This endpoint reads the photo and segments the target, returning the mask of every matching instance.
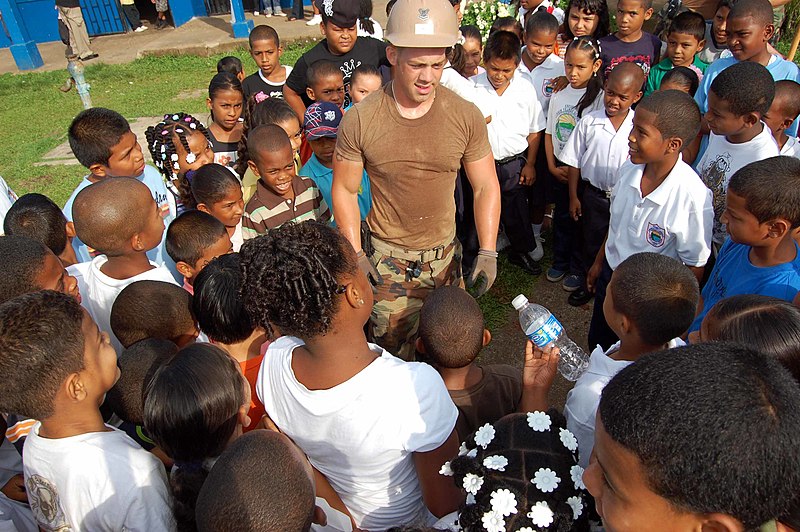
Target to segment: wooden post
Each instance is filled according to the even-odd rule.
[[[800,44],[800,21],[797,21],[797,27],[795,33],[787,59],[790,61],[794,61],[794,58]]]

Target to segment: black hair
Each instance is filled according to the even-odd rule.
[[[672,33],[683,34],[689,35],[693,37],[699,42],[703,41],[705,37],[706,26],[704,17],[699,13],[691,11],[684,11],[673,18],[667,32],[667,36]]]
[[[559,23],[555,16],[545,10],[537,10],[527,17],[524,30],[526,35],[536,32],[543,32],[547,34],[557,34],[559,29]]]
[[[375,31],[373,20],[371,19],[373,12],[373,5],[372,0],[359,0],[359,11],[358,20],[363,30],[370,35],[374,35]]]
[[[268,98],[260,102],[251,97],[244,113],[243,129],[238,148],[238,154],[235,169],[239,176],[244,176],[247,169],[250,158],[247,148],[247,138],[250,131],[261,125],[278,124],[293,119],[297,120],[299,125],[302,126],[302,120],[285,100],[281,98]]]
[[[18,198],[8,211],[3,222],[3,230],[6,235],[26,236],[45,245],[57,256],[63,253],[68,243],[66,228],[67,221],[61,209],[49,197],[36,193],[29,193]]]
[[[73,221],[77,235],[83,242],[100,253],[110,256],[120,256],[124,251],[131,238],[145,227],[155,205],[150,189],[139,180],[132,178],[114,178],[102,180],[85,188],[78,193],[73,203]]]
[[[761,224],[779,218],[787,220],[793,229],[800,226],[800,160],[794,157],[782,156],[776,156],[750,163],[733,174],[730,179],[728,190],[745,199],[747,209]]]
[[[227,230],[224,224],[208,213],[196,210],[191,210],[183,213],[174,220],[168,228],[165,243],[167,254],[176,262],[184,262],[192,267],[203,255],[206,249],[212,246],[221,238],[227,234]]]
[[[681,87],[685,88],[689,95],[693,98],[699,86],[699,79],[696,73],[690,68],[683,66],[679,66],[670,70],[662,77],[661,86],[668,82],[670,82]]]
[[[363,76],[376,76],[382,79],[381,73],[377,67],[371,64],[363,63],[354,69],[351,75],[350,81],[351,85],[355,82],[358,77]]]
[[[446,368],[460,368],[468,366],[476,358],[483,346],[484,324],[483,315],[475,299],[462,288],[455,286],[444,286],[433,291],[425,300],[420,313],[418,335],[425,348],[425,352],[435,366]]]
[[[620,371],[603,389],[598,411],[602,427],[612,440],[632,453],[641,464],[642,473],[650,489],[678,509],[696,514],[724,513],[740,521],[746,530],[757,530],[760,525],[781,515],[800,492],[800,428],[800,388],[788,372],[773,358],[739,345],[713,342],[649,353]],[[697,478],[698,468],[702,471],[702,481],[686,482],[690,478]]]
[[[243,341],[250,337],[255,329],[255,325],[243,304],[241,295],[242,287],[242,276],[239,253],[231,253],[213,259],[197,276],[194,283],[193,309],[201,330],[213,341],[228,345]]]
[[[343,76],[342,72],[337,64],[331,61],[323,60],[318,60],[308,67],[306,75],[307,79],[307,85],[313,90],[317,83],[326,78],[334,76]]]
[[[784,113],[788,116],[796,117],[800,114],[800,84],[793,80],[780,80],[775,83],[775,97],[773,103],[780,98]]]
[[[521,57],[521,42],[513,32],[500,30],[490,34],[483,49],[483,59],[485,63],[493,59],[512,60],[519,64]]]
[[[148,338],[135,343],[122,351],[116,363],[120,370],[120,377],[114,386],[107,392],[105,404],[122,420],[136,425],[143,425],[143,398],[144,392],[158,369],[165,362],[177,353],[178,347],[173,343],[167,340]]]
[[[84,336],[81,330],[85,312],[73,297],[53,291],[41,291],[24,294],[4,302],[0,307],[0,371],[4,377],[0,381],[0,409],[40,421],[48,418],[54,414],[54,400],[65,380],[71,374],[81,371],[84,367]]]
[[[762,116],[768,112],[774,98],[775,90],[775,83],[769,71],[759,63],[752,61],[740,61],[721,71],[711,82],[710,89],[716,96],[727,103],[730,111],[737,116],[741,116],[754,112]],[[747,91],[741,88],[747,86]]]
[[[151,338],[173,341],[196,330],[195,319],[192,310],[192,296],[183,288],[172,283],[150,280],[141,280],[127,285],[114,300],[110,315],[110,325],[113,332],[123,347],[128,347],[144,339]]]
[[[474,25],[464,25],[459,28],[464,39],[472,39],[476,40],[483,45],[482,35],[478,27]]]
[[[250,48],[252,49],[254,43],[261,40],[274,42],[276,46],[280,46],[280,40],[279,35],[275,29],[271,26],[261,24],[263,25],[256,25],[250,32],[248,39]]]
[[[208,97],[212,100],[216,97],[219,92],[226,91],[234,91],[240,93],[242,100],[242,104],[244,104],[245,96],[241,83],[234,73],[222,72],[216,74],[211,80],[208,89]],[[211,120],[214,121],[213,110],[211,112]]]
[[[68,138],[70,147],[77,160],[86,168],[96,164],[108,166],[112,147],[118,144],[123,136],[131,131],[128,121],[118,112],[105,108],[95,107],[80,112],[72,122],[68,130]]]
[[[457,72],[463,77],[470,78],[470,73],[466,72],[467,58],[463,45],[459,43],[455,43],[447,52],[447,57],[451,68]],[[476,40],[483,45],[482,38],[480,31],[476,26],[470,25],[465,25],[460,27],[459,31],[464,39],[472,39]]]
[[[209,207],[225,199],[229,191],[233,188],[241,188],[241,184],[238,178],[225,166],[215,163],[211,163],[201,167],[194,173],[191,184],[191,191],[198,205],[203,204]]]
[[[523,40],[523,28],[520,22],[514,17],[507,16],[505,17],[499,17],[494,20],[489,32],[489,36],[498,31],[509,31],[516,34],[520,42]]]
[[[189,178],[185,175],[180,175],[176,142],[180,143],[187,155],[192,153],[188,143],[187,137],[194,132],[201,132],[210,143],[210,136],[206,128],[199,120],[188,114],[181,112],[164,115],[163,120],[154,126],[148,127],[145,132],[148,148],[153,160],[153,164],[158,168],[164,177],[167,186],[186,208],[194,208],[194,200],[191,194]],[[177,185],[172,183],[177,180]]]
[[[655,91],[644,98],[638,104],[637,110],[646,110],[654,115],[654,124],[664,139],[679,137],[685,146],[696,137],[700,130],[701,114],[698,105],[692,97],[681,91],[675,90]]]
[[[328,225],[315,221],[307,221],[299,224],[287,223],[261,237],[245,241],[241,249],[240,256],[243,278],[242,293],[245,307],[256,324],[264,328],[269,339],[275,338],[274,323],[283,334],[296,336],[300,338],[312,338],[326,333],[338,308],[341,278],[355,274],[357,267],[352,247],[342,235]]]
[[[145,427],[152,439],[176,463],[169,478],[174,502],[173,509],[179,531],[195,530],[195,505],[198,494],[207,475],[204,460],[219,456],[228,444],[237,427],[239,410],[245,403],[245,381],[236,361],[220,348],[208,343],[196,343],[185,347],[160,367],[146,389],[143,414]]]
[[[226,56],[219,60],[217,64],[217,73],[227,72],[232,74],[237,75],[243,72],[243,65],[240,59],[236,57],[232,56]]]
[[[708,312],[708,334],[711,340],[736,342],[757,350],[762,353],[773,356],[791,373],[796,381],[800,382],[800,309],[791,303],[777,298],[761,295],[747,294],[728,297],[717,302]]]
[[[754,21],[765,26],[774,24],[773,11],[772,6],[768,0],[735,0],[731,6],[731,9],[728,15],[728,19],[752,17]]]
[[[470,451],[453,459],[449,464],[457,487],[464,486],[464,479],[469,473],[483,478],[483,482],[474,495],[475,503],[462,505],[459,522],[464,532],[474,532],[486,530],[482,523],[482,516],[492,509],[492,494],[500,490],[507,490],[514,496],[517,512],[505,518],[505,530],[517,530],[525,526],[540,530],[527,515],[531,507],[544,502],[552,513],[553,521],[546,530],[562,532],[587,530],[588,498],[580,481],[583,470],[577,463],[577,443],[574,437],[566,428],[565,418],[555,408],[546,412],[508,414],[492,425],[486,424],[467,439],[461,448]],[[546,468],[561,480],[553,490],[545,493],[534,484],[534,473]],[[573,517],[574,513],[567,500],[574,497],[582,507],[581,517],[576,521]],[[532,424],[532,416],[549,420],[547,430],[535,430]],[[492,430],[494,435],[487,444],[478,445],[476,441],[482,432]],[[486,466],[489,458],[504,459],[507,463],[501,468]],[[574,451],[567,448],[567,442],[574,443]]]
[[[679,261],[671,257],[654,253],[637,253],[624,260],[615,270],[612,277],[613,297],[614,308],[631,321],[641,341],[649,346],[658,346],[684,334],[688,329],[695,317],[700,294],[697,280],[693,273]]]
[[[46,258],[51,252],[43,243],[24,236],[6,235],[0,237],[0,271],[4,272],[0,277],[0,303],[24,294],[42,289],[37,283],[37,278],[41,271]]]
[[[281,530],[307,532],[311,527],[315,505],[314,487],[293,443],[283,434],[265,430],[253,430],[236,439],[222,454],[210,472],[197,500],[196,521],[199,532],[217,532],[243,530],[254,532],[267,532]]]
[[[389,0],[386,5],[385,12],[386,10],[386,16],[388,17],[390,13],[392,8],[397,1],[398,0]]]
[[[251,160],[256,161],[259,159],[259,154],[277,152],[287,147],[291,148],[291,142],[285,131],[280,127],[274,124],[258,126],[249,132],[247,143],[247,149]]]
[[[603,83],[599,75],[596,72],[590,79],[586,87],[586,90],[580,99],[576,107],[577,115],[580,119],[584,110],[590,107],[601,94],[603,87]],[[586,36],[575,38],[568,46],[565,55],[572,50],[580,51],[589,55],[593,63],[600,59],[600,43],[593,37]]]
[[[606,0],[570,0],[565,10],[564,21],[562,34],[563,40],[570,40],[576,38],[570,29],[568,24],[570,9],[579,9],[591,15],[597,15],[598,19],[598,23],[592,36],[597,39],[604,37],[610,34],[610,20],[609,9]]]

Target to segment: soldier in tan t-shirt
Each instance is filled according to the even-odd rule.
[[[341,121],[335,159],[332,198],[337,225],[358,252],[360,265],[376,285],[375,302],[370,323],[372,338],[385,349],[405,359],[413,359],[419,312],[425,297],[435,287],[461,283],[461,247],[455,236],[454,190],[457,171],[462,163],[474,191],[474,208],[480,248],[469,284],[479,281],[479,295],[488,290],[496,276],[496,239],[500,207],[500,192],[485,122],[478,108],[438,84],[446,61],[445,48],[454,45],[458,32],[456,16],[447,0],[399,0],[393,7],[387,26],[387,57],[395,69],[393,81],[352,108]],[[366,255],[370,243],[361,240],[357,194],[364,168],[370,177],[374,204],[367,219],[373,253]]]

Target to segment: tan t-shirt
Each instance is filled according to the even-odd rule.
[[[485,121],[477,107],[444,87],[437,86],[435,99],[430,110],[420,119],[408,119],[401,116],[391,95],[391,84],[387,84],[384,89],[370,96],[346,113],[339,128],[336,152],[346,160],[363,162],[370,179],[372,194],[372,209],[367,218],[368,225],[376,237],[404,249],[425,250],[451,243],[455,233],[455,210],[454,193],[456,174],[462,162],[473,162],[491,154]]]

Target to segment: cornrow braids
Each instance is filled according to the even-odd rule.
[[[599,76],[595,72],[589,81],[584,94],[579,101],[576,108],[578,118],[581,118],[582,112],[593,104],[602,91],[603,83]],[[576,50],[590,54],[593,63],[601,58],[601,49],[599,41],[593,37],[589,36],[583,36],[579,37],[575,37],[571,43],[567,46],[567,54],[571,50]]]
[[[165,115],[163,120],[154,126],[147,127],[145,134],[149,151],[155,165],[162,174],[169,190],[176,197],[176,202],[186,208],[194,208],[195,202],[191,193],[190,176],[180,174],[179,156],[176,147],[176,138],[187,154],[186,162],[190,164],[194,161],[195,156],[189,147],[187,137],[190,131],[200,131],[210,143],[210,136],[205,126],[199,120],[186,113],[181,112]]]
[[[338,307],[338,295],[342,294],[340,280],[344,276],[354,274],[357,268],[353,251],[349,244],[337,231],[326,224],[314,221],[299,223],[287,223],[258,238],[246,241],[240,252],[240,266],[242,273],[241,295],[245,307],[256,325],[263,327],[271,340],[277,336],[273,325],[280,329],[281,333],[305,339],[316,337],[327,333]]]

